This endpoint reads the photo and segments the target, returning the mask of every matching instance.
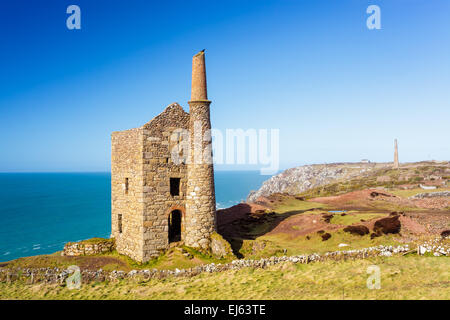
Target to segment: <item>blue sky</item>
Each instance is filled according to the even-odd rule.
[[[393,138],[399,139],[400,161],[416,161],[429,159],[450,160],[450,2],[445,0],[427,0],[365,1],[361,0],[317,1],[244,1],[162,1],[7,0],[0,2],[0,171],[107,171],[110,167],[110,132],[140,126],[158,114],[171,102],[178,102],[187,110],[190,91],[191,57],[198,51],[206,47],[209,97],[212,101],[211,112],[213,128],[280,128],[280,163],[282,168],[309,163],[356,161],[365,158],[375,161],[393,161]],[[66,25],[66,7],[74,3],[81,8],[81,30],[67,30]],[[368,30],[366,9],[371,3],[381,7],[381,30]]]

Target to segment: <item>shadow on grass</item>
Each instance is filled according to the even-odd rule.
[[[238,258],[242,258],[243,256],[240,252],[241,249],[245,240],[253,240],[266,234],[273,230],[283,221],[292,216],[322,208],[317,208],[301,210],[294,210],[281,213],[271,212],[251,213],[251,206],[245,203],[240,204],[230,208],[218,211],[217,217],[218,225],[218,233],[231,244],[233,252]]]

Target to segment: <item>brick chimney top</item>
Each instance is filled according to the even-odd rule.
[[[193,56],[192,67],[192,80],[191,97],[191,101],[208,101],[207,94],[206,70],[205,65],[205,57],[204,50],[200,51],[200,52]]]

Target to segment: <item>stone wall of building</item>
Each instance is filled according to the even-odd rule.
[[[211,142],[207,139],[203,139],[204,133],[211,129],[210,116],[209,101],[190,101],[190,131],[191,147],[189,155],[190,159],[188,166],[188,180],[186,202],[186,236],[185,241],[186,245],[196,248],[201,248],[206,250],[210,249],[211,234],[216,230],[216,205],[215,196],[214,173],[212,159]]]
[[[166,108],[162,113],[149,122],[139,128],[112,133],[112,236],[116,239],[118,252],[129,256],[135,260],[144,262],[157,256],[170,245],[168,236],[169,226],[168,219],[171,212],[178,209],[182,214],[181,233],[181,241],[185,238],[184,227],[186,187],[187,185],[187,171],[186,160],[188,147],[183,148],[179,140],[188,140],[189,114],[184,111],[180,105],[173,103]],[[170,188],[170,178],[180,178],[179,195],[171,195]],[[122,233],[119,229],[120,221],[119,214],[122,221]],[[177,154],[178,158],[172,156],[172,151]]]
[[[143,170],[143,132],[142,128],[137,128],[119,132],[114,132],[111,139],[112,147],[111,169],[112,221],[112,235],[116,240],[117,251],[128,256],[137,261],[143,261],[143,222],[144,202],[143,183],[144,185]]]
[[[184,111],[180,105],[175,103],[170,105],[159,115],[150,122],[143,126],[144,132],[144,147],[143,160],[144,184],[143,188],[144,196],[144,214],[143,219],[144,233],[143,237],[144,243],[143,260],[146,261],[159,255],[161,251],[167,249],[169,245],[168,233],[169,229],[168,219],[171,212],[178,209],[182,214],[181,233],[181,240],[185,240],[184,224],[187,177],[186,156],[178,143],[185,137],[189,122],[189,114]],[[170,178],[180,178],[179,195],[170,195]]]

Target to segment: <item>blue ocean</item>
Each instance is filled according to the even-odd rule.
[[[0,261],[7,261],[20,257],[51,253],[61,250],[66,242],[77,241],[94,237],[109,237],[111,229],[110,211],[111,207],[110,188],[110,173],[0,173]],[[216,199],[218,208],[225,208],[238,203],[245,199],[250,191],[258,189],[269,176],[260,175],[259,171],[215,171]]]

